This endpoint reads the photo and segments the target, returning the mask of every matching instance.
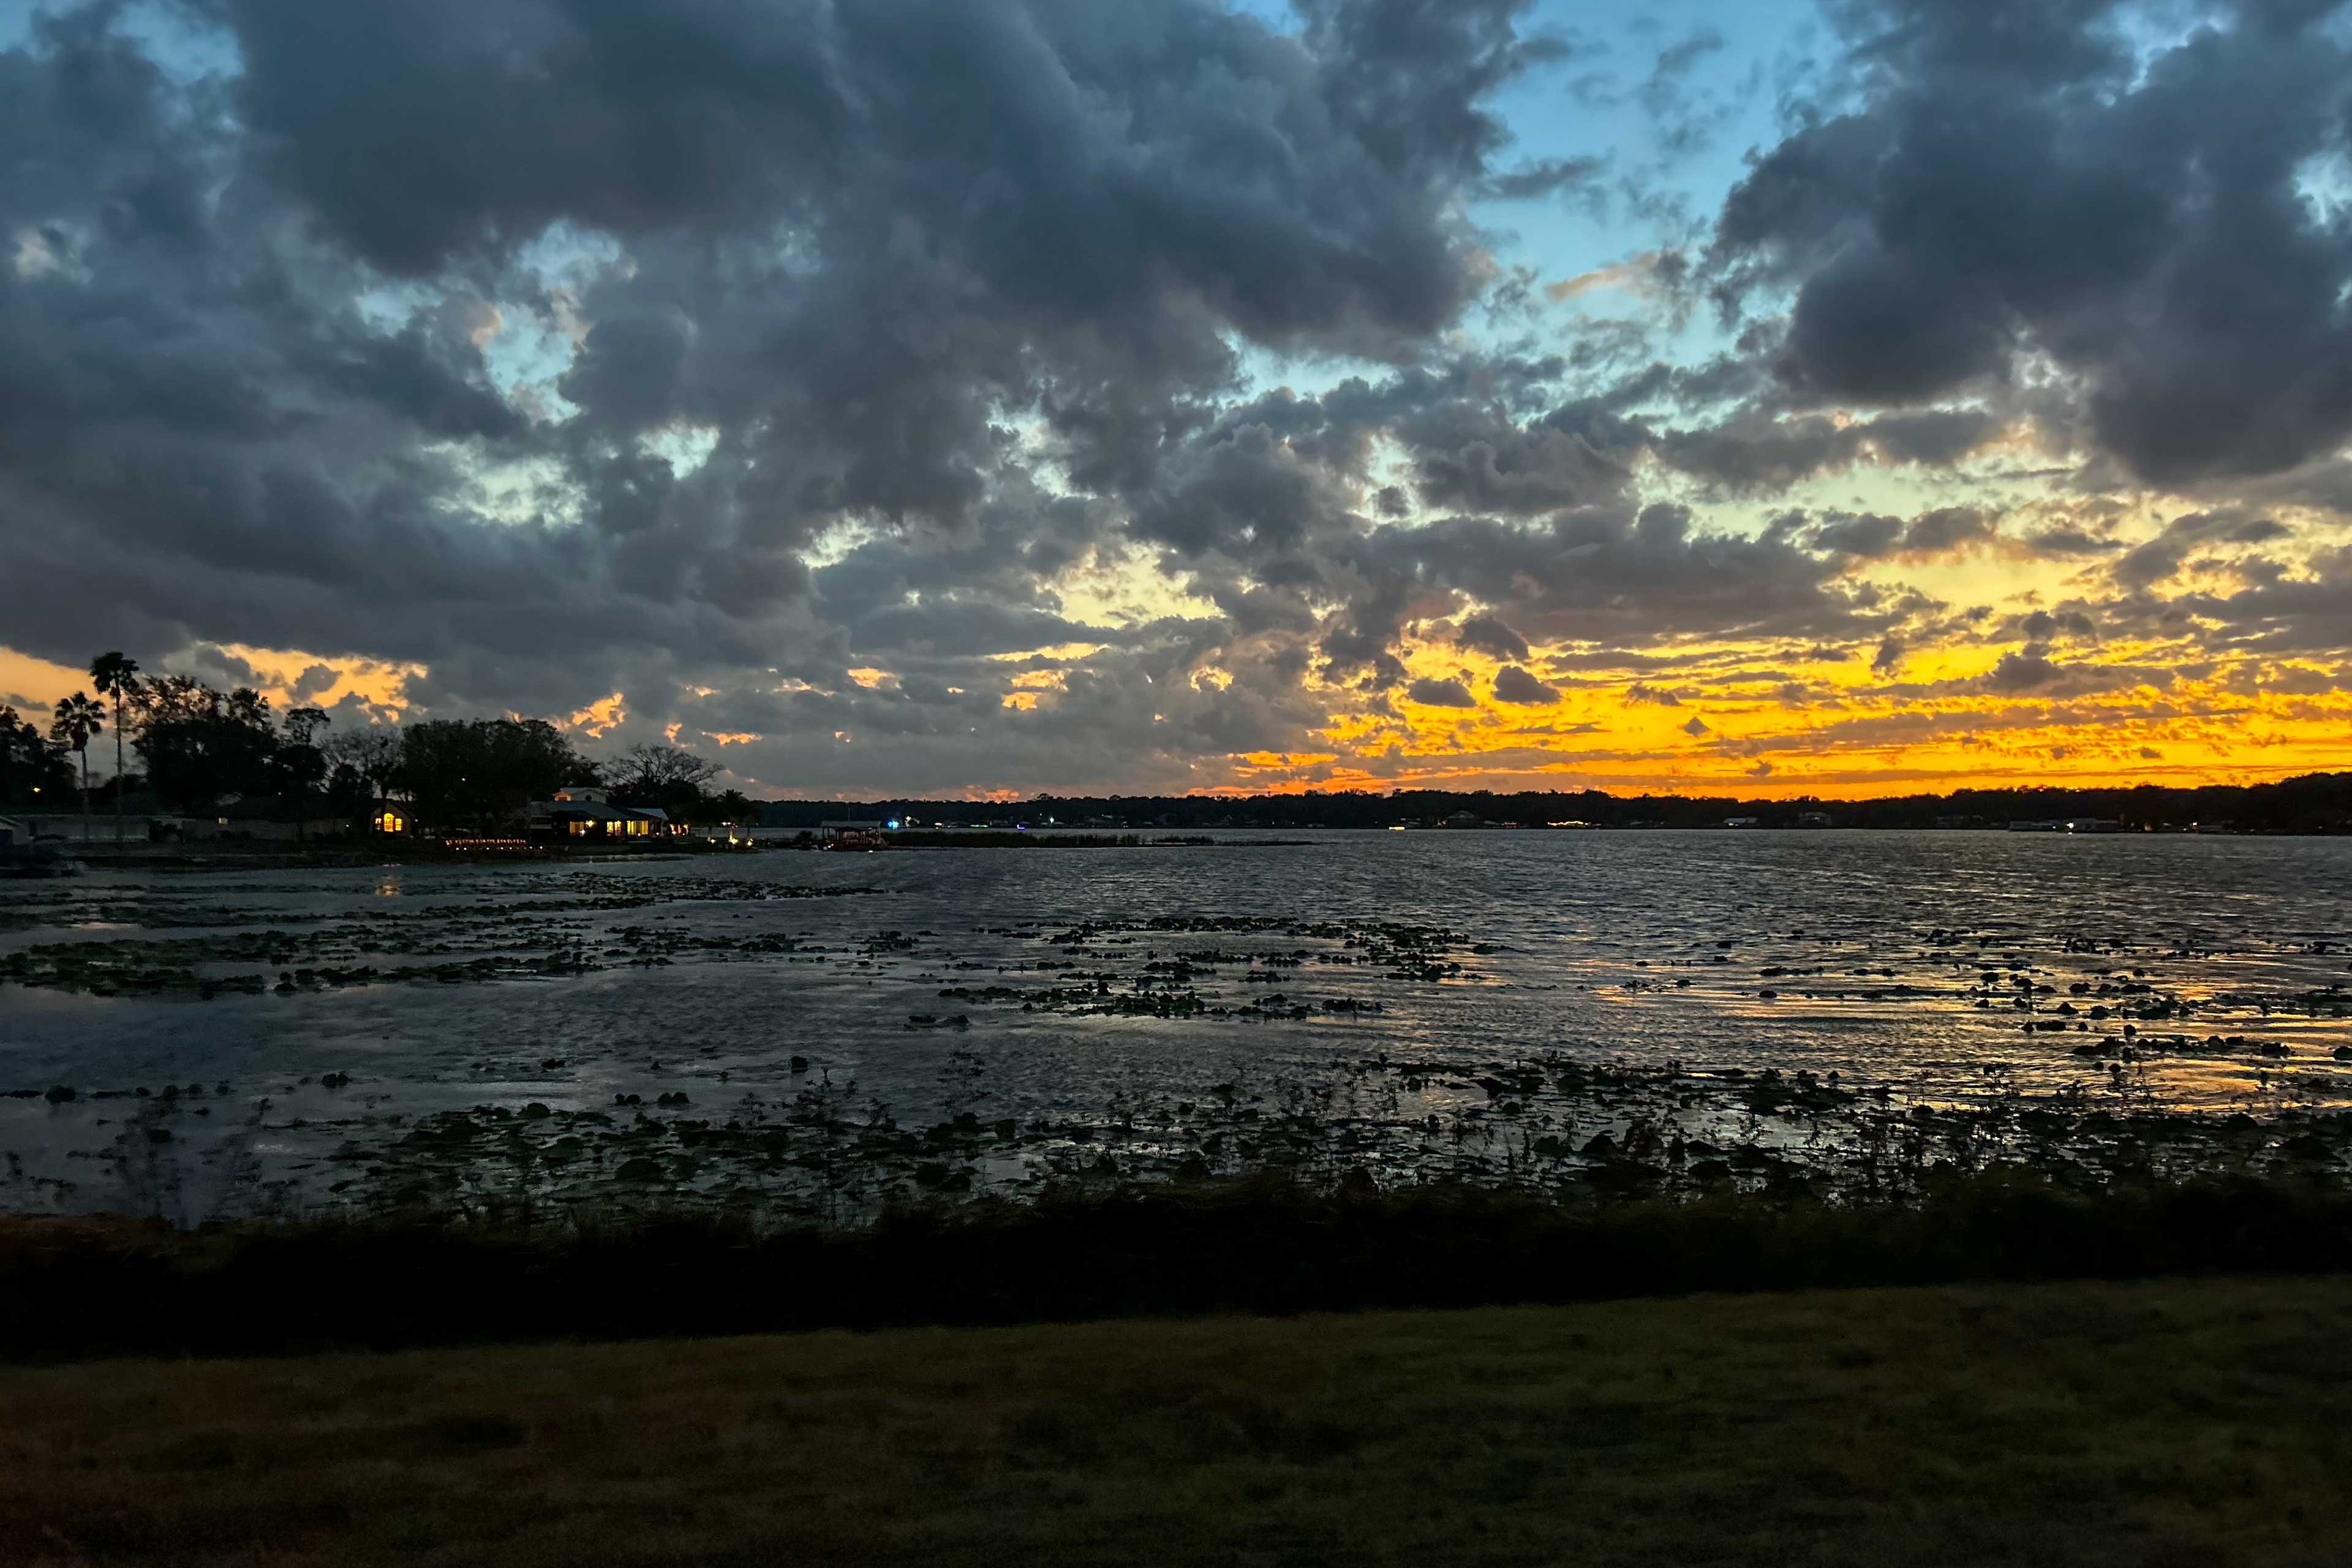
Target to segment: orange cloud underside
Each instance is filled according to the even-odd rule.
[[[406,683],[425,673],[424,666],[339,656],[320,656],[299,650],[263,648],[241,644],[226,644],[220,649],[253,669],[259,691],[280,708],[300,704],[330,706],[352,697],[380,710],[395,710],[404,706]],[[34,658],[0,645],[0,700],[19,700],[44,709],[74,691],[88,691],[90,684],[86,668],[77,668]],[[165,658],[145,673],[169,674],[178,668],[174,660]]]
[[[2000,690],[1995,672],[2011,648],[1967,647],[1927,651],[1891,673],[1873,673],[1866,657],[1806,664],[1760,649],[1693,649],[1669,671],[1580,668],[1548,676],[1560,695],[1543,705],[1502,704],[1491,697],[1495,666],[1448,647],[1411,660],[1415,675],[1459,680],[1480,700],[1474,709],[1420,704],[1400,697],[1336,719],[1323,731],[1328,755],[1256,753],[1236,758],[1232,791],[1423,787],[1602,789],[1867,797],[1998,784],[2241,782],[2352,767],[2352,700],[2331,667],[2242,659],[2205,663],[2196,679],[2170,672],[2163,648],[2115,647],[2092,658],[2060,658],[2058,673],[2019,690]]]
[[[89,683],[87,671],[54,664],[0,646],[0,702],[16,703],[42,710],[77,690],[89,692]]]
[[[2210,650],[2187,635],[2181,640],[2029,648],[2016,642],[1950,642],[1916,648],[1874,670],[1870,646],[1831,650],[1724,644],[1664,646],[1635,658],[1589,647],[1540,647],[1521,663],[1556,695],[1538,704],[1505,704],[1493,696],[1500,665],[1441,637],[1405,651],[1411,675],[1472,693],[1473,708],[1416,703],[1405,692],[1308,686],[1326,714],[1296,748],[1185,758],[1191,776],[1221,792],[1430,787],[1871,796],[2011,784],[2236,783],[2352,767],[2352,674],[2328,658],[2272,658]],[[386,716],[398,712],[421,667],[231,646],[275,702],[362,700]],[[86,672],[0,648],[0,699],[40,711],[87,682]],[[998,694],[1001,704],[1025,716],[1065,701],[1065,669],[1020,670]],[[637,700],[616,691],[562,720],[588,738],[623,726]],[[752,744],[765,736],[731,731],[698,732],[720,749]],[[869,690],[894,679],[877,670],[852,673]],[[1223,682],[1202,677],[1186,689],[1213,699]]]

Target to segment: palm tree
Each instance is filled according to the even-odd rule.
[[[78,692],[57,702],[49,739],[78,754],[80,776],[80,804],[83,819],[82,841],[86,846],[89,840],[89,775],[87,747],[90,740],[104,730],[104,709],[84,693]]]
[[[101,696],[110,696],[114,703],[114,730],[117,755],[117,769],[114,778],[115,798],[115,840],[119,849],[123,841],[124,773],[123,745],[125,707],[129,699],[138,689],[139,666],[118,650],[102,654],[94,658],[89,670],[92,682]]]

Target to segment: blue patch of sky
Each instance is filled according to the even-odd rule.
[[[136,40],[168,79],[185,84],[211,77],[233,74],[241,69],[241,56],[233,37],[225,30],[210,24],[190,7],[160,0],[138,0],[121,8],[114,22],[117,29]],[[90,8],[99,0],[0,0],[0,50],[23,47],[30,38],[36,18],[41,15],[62,16]]]
[[[1538,201],[1476,203],[1475,220],[1507,237],[1496,251],[1503,265],[1530,267],[1546,285],[1600,273],[1651,252],[1701,246],[1725,195],[1745,175],[1750,155],[1779,139],[1782,100],[1810,77],[1824,32],[1811,0],[1769,0],[1730,7],[1701,0],[1612,0],[1575,5],[1546,0],[1529,22],[1570,44],[1571,58],[1509,84],[1496,106],[1517,140],[1504,165],[1598,157],[1604,161],[1597,184]],[[1702,311],[1677,325],[1619,285],[1598,288],[1562,303],[1570,313],[1642,319],[1655,335],[1654,350],[1669,359],[1700,359],[1719,345],[1713,317]]]
[[[58,9],[52,5],[38,4],[36,0],[0,0],[0,48],[19,47],[28,39],[36,12]]]
[[[1785,101],[1802,93],[1834,47],[1811,0],[1757,0],[1737,7],[1699,0],[1543,0],[1523,23],[1523,32],[1553,36],[1569,46],[1568,58],[1523,75],[1498,92],[1493,106],[1515,140],[1493,160],[1499,174],[1599,160],[1593,177],[1531,199],[1476,198],[1468,210],[1504,269],[1531,269],[1538,289],[1633,264],[1609,281],[1540,308],[1537,317],[1469,315],[1461,331],[1468,343],[1489,351],[1535,336],[1534,348],[1594,321],[1633,321],[1648,334],[1643,353],[1689,363],[1724,346],[1713,313],[1702,310],[1678,321],[1639,288],[1640,258],[1661,250],[1701,246],[1725,195],[1746,174],[1750,156],[1778,141]],[[1285,385],[1309,395],[1357,375],[1378,381],[1384,368],[1352,360],[1284,356],[1244,347],[1243,368],[1256,387]],[[1237,7],[1285,26],[1294,19],[1279,0],[1237,0]]]
[[[1481,203],[1478,215],[1515,230],[1518,241],[1507,255],[1536,265],[1549,279],[1570,277],[1688,235],[1709,219],[1722,195],[1744,174],[1748,152],[1776,140],[1778,95],[1818,47],[1821,29],[1811,0],[1763,0],[1733,8],[1700,0],[1615,0],[1575,5],[1546,0],[1528,25],[1562,38],[1574,51],[1569,59],[1517,79],[1499,93],[1496,107],[1517,140],[1504,163],[1604,157],[1601,215],[1576,193],[1542,203]]]

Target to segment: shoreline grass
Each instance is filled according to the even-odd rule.
[[[595,1211],[552,1216],[429,1214],[247,1223],[184,1232],[141,1221],[18,1217],[0,1223],[0,1358],[23,1362],[130,1354],[222,1355],[574,1339],[604,1340],[1240,1312],[1283,1313],[1564,1302],[1688,1293],[2230,1274],[2314,1274],[2352,1270],[2352,1191],[2332,1179],[2223,1180],[2069,1189],[2011,1173],[1942,1181],[1906,1202],[1829,1203],[1806,1194],[1616,1200],[1462,1185],[1317,1188],[1276,1177],[891,1212],[867,1226],[761,1228],[723,1215]]]
[[[14,1561],[37,1568],[99,1563],[897,1564],[1213,1563],[2016,1565],[2168,1568],[2338,1563],[2352,1557],[2345,1401],[2352,1392],[2352,1279],[2239,1279],[1877,1290],[1521,1308],[416,1352],[258,1362],[149,1362],[0,1371],[0,1503]]]

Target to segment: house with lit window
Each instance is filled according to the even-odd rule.
[[[528,832],[534,840],[560,842],[572,841],[650,840],[673,837],[683,831],[683,825],[674,824],[661,808],[615,806],[610,803],[608,792],[600,787],[585,786],[557,790],[550,800],[530,802],[528,807]]]

